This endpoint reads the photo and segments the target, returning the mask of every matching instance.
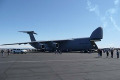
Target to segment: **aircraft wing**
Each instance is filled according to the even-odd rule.
[[[73,40],[75,39],[65,39],[63,40],[54,40],[42,41],[35,41],[27,42],[17,43],[7,44],[3,44],[0,46],[9,45],[17,45],[26,44],[39,43],[43,43],[56,42],[60,42]]]
[[[2,46],[7,45],[16,45],[27,44],[34,43],[32,42],[25,42],[21,43],[17,43],[7,44],[2,44]]]

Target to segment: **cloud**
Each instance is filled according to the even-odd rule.
[[[115,28],[119,31],[120,31],[120,27],[117,26],[119,25],[117,25],[115,20],[114,20],[112,16],[111,15],[110,19]]]
[[[88,0],[87,3],[87,8],[90,12],[94,12],[99,18],[102,23],[102,25],[104,28],[108,27],[112,22],[113,27],[117,29],[119,32],[120,30],[120,29],[116,22],[116,20],[114,20],[113,16],[118,13],[119,6],[120,4],[120,0],[114,0],[113,4],[115,5],[113,7],[106,10],[104,15],[102,16],[101,16],[99,8],[97,4],[93,4],[89,1],[91,0]]]
[[[88,0],[87,2],[88,8],[90,12],[95,12],[97,16],[98,15],[99,17],[99,12],[98,5],[92,5],[90,1]]]
[[[114,3],[115,5],[119,5],[120,0],[115,0]]]
[[[110,20],[113,25],[113,26],[116,30],[120,31],[120,27],[118,26],[116,21],[113,17],[114,15],[118,13],[119,5],[120,0],[115,0],[114,3],[114,7],[106,11],[107,12],[108,12]]]
[[[106,13],[111,15],[116,13],[116,8],[112,8],[108,10],[107,9]]]

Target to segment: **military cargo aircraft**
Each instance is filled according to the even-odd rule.
[[[36,40],[33,34],[38,34],[33,31],[18,31],[21,32],[29,34],[31,41],[31,42],[16,43],[10,44],[2,44],[5,45],[14,45],[19,44],[17,45],[25,44],[29,44],[33,47],[42,51],[49,51],[49,52],[58,50],[61,51],[86,51],[94,49],[98,49],[98,47],[95,42],[97,41],[101,41],[101,40],[103,37],[103,31],[102,27],[99,27],[93,31],[90,37],[82,38],[76,38],[61,40],[57,40],[43,41],[36,41]]]

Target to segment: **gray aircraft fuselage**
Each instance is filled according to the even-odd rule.
[[[78,51],[85,50],[85,51],[93,49],[98,49],[98,48],[94,41],[90,41],[90,38],[80,38],[72,40],[68,41],[66,41],[54,42],[58,44],[58,47],[56,47],[55,43],[53,46],[51,42],[47,43],[47,45],[42,44],[45,46],[41,47],[42,46],[41,43],[35,43],[29,44],[32,46],[37,49],[42,49],[46,51],[55,51],[57,48],[57,50],[66,51]]]
[[[64,51],[79,51],[84,50],[85,51],[93,49],[98,49],[97,44],[96,46],[95,41],[100,41],[103,37],[103,31],[101,27],[99,27],[95,30],[94,30],[90,37],[84,38],[78,38],[67,40],[61,40],[51,41],[39,42],[31,43],[30,45],[37,49],[40,49],[46,51],[53,51],[57,50]],[[32,42],[32,40],[35,41],[36,41],[34,37],[35,36],[30,37]],[[30,36],[32,35],[28,33]]]

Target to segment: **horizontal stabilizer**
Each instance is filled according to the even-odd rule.
[[[36,41],[36,40],[33,34],[37,34],[36,35],[38,34],[33,31],[18,31],[21,32],[29,34],[31,41]]]
[[[31,33],[34,34],[38,34],[33,31],[18,31],[21,32],[31,34]]]

